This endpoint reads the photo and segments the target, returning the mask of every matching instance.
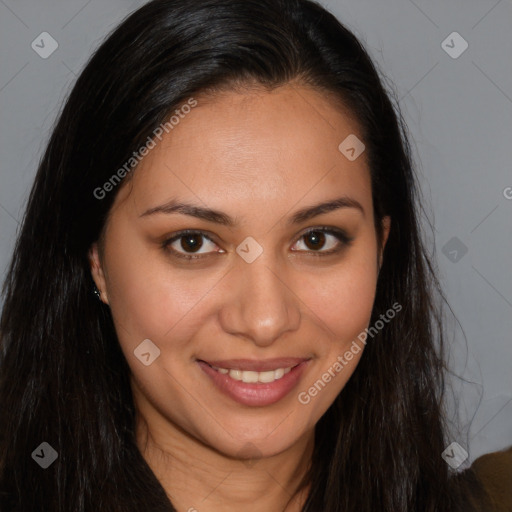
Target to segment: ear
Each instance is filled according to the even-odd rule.
[[[378,272],[382,266],[383,254],[389,236],[391,225],[391,216],[384,216],[382,220],[382,244],[379,248],[378,261]]]
[[[100,300],[106,304],[109,304],[108,299],[107,289],[105,276],[99,251],[98,243],[94,242],[91,246],[88,253],[88,257],[90,265],[91,273],[93,279],[97,287],[100,292]]]

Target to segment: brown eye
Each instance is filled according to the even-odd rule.
[[[297,243],[304,239],[304,244],[308,253],[315,256],[326,256],[340,252],[344,247],[350,245],[354,239],[350,237],[344,232],[340,230],[325,227],[313,229],[302,235]],[[303,252],[296,249],[293,249],[294,252]]]
[[[180,237],[181,243],[181,248],[186,251],[190,250],[190,251],[194,252],[201,248],[203,244],[201,239],[202,235],[196,234],[188,234]]]
[[[324,243],[325,243],[326,237],[324,233],[320,231],[311,231],[304,236],[307,246],[312,250],[317,250],[323,247]]]
[[[208,250],[208,243],[215,249],[216,245],[205,233],[197,231],[189,231],[185,230],[175,234],[175,235],[163,242],[162,247],[165,250],[171,253],[175,257],[187,259],[198,259],[206,257],[215,252],[225,252],[223,251]],[[206,250],[199,252],[202,248],[206,248]]]

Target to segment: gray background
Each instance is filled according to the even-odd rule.
[[[453,431],[452,438],[470,453],[462,468],[483,453],[504,448],[512,443],[512,201],[512,121],[512,4],[510,0],[411,1],[407,0],[333,0],[321,2],[361,38],[396,94],[409,129],[426,204],[426,216],[422,219],[432,253],[437,259],[441,281],[455,317],[448,317],[447,329],[451,347],[450,363],[460,378],[453,379],[455,401],[447,400],[451,418],[457,416],[465,428]],[[91,52],[120,20],[145,2],[133,0],[0,0],[1,67],[0,104],[2,116],[0,144],[0,270],[3,281],[19,224],[41,154],[62,103]],[[59,43],[56,51],[44,60],[30,45],[43,32],[47,32]],[[462,48],[460,39],[446,38],[456,30],[469,45],[459,57],[453,59],[442,47],[456,53]]]

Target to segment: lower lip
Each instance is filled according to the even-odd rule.
[[[250,406],[267,406],[276,403],[290,393],[297,384],[301,377],[309,361],[305,361],[294,367],[286,374],[282,378],[270,383],[246,383],[233,379],[226,374],[221,374],[206,363],[202,361],[197,361],[200,367],[211,379],[218,389],[238,403]]]

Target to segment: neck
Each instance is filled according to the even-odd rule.
[[[299,489],[310,463],[314,445],[314,431],[309,432],[286,450],[273,456],[250,460],[243,460],[232,458],[213,449],[168,421],[156,422],[148,422],[138,415],[137,424],[137,443],[140,451],[158,479],[178,512],[258,512],[262,510],[285,512],[300,512],[306,500],[308,488]]]

